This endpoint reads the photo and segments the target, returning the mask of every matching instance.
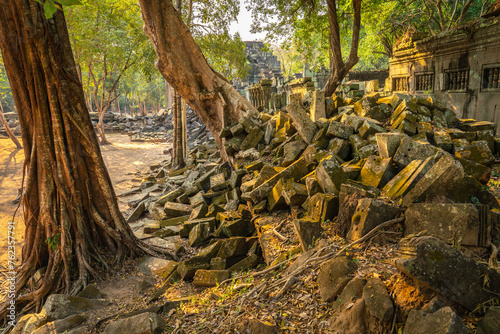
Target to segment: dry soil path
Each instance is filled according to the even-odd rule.
[[[120,134],[110,134],[106,136],[112,144],[100,147],[117,195],[135,186],[140,185],[143,175],[149,170],[149,166],[160,162],[168,157],[162,153],[169,148],[169,144],[161,143],[131,142],[128,136]],[[22,183],[24,155],[22,150],[16,150],[14,145],[10,139],[0,136],[0,266],[7,264],[7,225],[13,218],[17,205],[12,202],[17,196]],[[22,218],[23,214],[20,208],[14,219],[18,240],[16,252],[19,261],[24,235],[24,226]],[[126,200],[119,198],[120,209],[128,217],[128,210]]]

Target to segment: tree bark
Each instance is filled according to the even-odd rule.
[[[145,30],[156,51],[158,59],[156,66],[164,78],[187,102],[211,132],[216,141],[221,152],[221,156],[225,161],[229,158],[225,150],[222,139],[218,135],[225,125],[235,123],[242,117],[258,116],[257,110],[235,90],[227,80],[210,67],[190,33],[188,28],[170,1],[156,0],[140,0],[142,15],[145,22]]]
[[[10,128],[8,123],[4,115],[4,111],[2,102],[0,100],[0,121],[4,128],[6,132],[9,137],[14,143],[16,145],[16,149],[18,149],[22,148],[22,146],[19,141],[14,134]]]
[[[182,121],[181,98],[179,94],[174,91],[173,121],[174,125],[173,142],[173,146],[172,169],[178,169],[185,167],[183,148]]]
[[[173,138],[173,150],[172,165],[173,169],[179,169],[185,167],[184,154],[184,128],[182,104],[182,99],[178,93],[174,90],[174,98],[173,121],[174,125]],[[176,0],[176,9],[182,18],[182,0]]]
[[[333,70],[324,88],[325,94],[326,96],[330,96],[334,93],[336,89],[341,83],[343,79],[359,60],[357,53],[359,45],[359,37],[361,21],[361,0],[352,0],[353,12],[354,17],[353,24],[353,32],[351,40],[351,48],[349,56],[346,62],[343,63],[340,36],[340,30],[338,21],[336,0],[327,0],[328,12],[330,27],[330,43],[332,51],[332,60]]]
[[[19,117],[25,154],[26,180],[23,200],[25,227],[25,243],[22,250],[22,263],[17,272],[16,282],[17,308],[25,306],[25,310],[34,306],[40,307],[47,295],[53,292],[75,294],[88,283],[92,277],[98,277],[96,267],[106,267],[109,260],[119,264],[127,257],[160,251],[140,241],[136,238],[120,212],[110,178],[101,155],[99,146],[86,105],[82,85],[78,77],[63,12],[58,10],[50,21],[44,17],[42,5],[32,0],[0,0],[0,46]],[[20,292],[37,269],[46,267],[46,272],[36,288],[20,296]],[[0,307],[0,320],[5,315],[7,303]]]

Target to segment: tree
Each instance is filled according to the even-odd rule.
[[[68,23],[72,45],[75,51],[76,60],[79,65],[82,82],[86,82],[90,109],[95,106],[99,119],[97,129],[102,144],[109,144],[104,132],[103,120],[105,114],[120,95],[119,90],[119,84],[124,75],[133,68],[147,71],[147,60],[153,61],[149,55],[154,53],[142,29],[142,23],[136,2],[132,0],[113,1],[107,0],[85,1],[83,6],[73,7],[68,11]]]
[[[190,32],[200,47],[209,64],[231,80],[232,78],[241,77],[246,68],[246,57],[244,51],[244,45],[238,37],[233,38],[228,32],[229,23],[237,17],[239,2],[232,0],[220,0],[212,1],[200,0],[196,1],[192,0],[186,1],[176,0],[175,5],[176,9],[186,24]],[[174,127],[172,164],[173,168],[181,168],[185,166],[184,160],[187,155],[186,101],[181,98],[175,89],[171,89],[167,83],[167,91],[173,91],[173,116]]]
[[[361,0],[352,0],[353,14],[353,28],[350,51],[348,59],[344,62],[342,56],[342,52],[340,34],[337,11],[337,5],[335,0],[327,0],[329,23],[330,21],[330,43],[332,51],[332,72],[324,88],[325,95],[329,96],[333,94],[338,86],[340,85],[343,79],[358,61],[358,51],[361,22]]]
[[[315,21],[322,22],[315,17],[327,17],[329,37],[330,63],[331,75],[324,89],[326,95],[332,95],[335,90],[342,80],[358,61],[358,50],[361,25],[361,0],[352,0],[349,7],[349,0],[340,1],[332,0],[298,0],[294,1],[276,0],[258,0],[251,2],[252,15],[253,19],[252,31],[256,32],[267,31],[267,36],[293,35],[297,30],[309,30],[322,33],[323,24],[311,24],[306,27],[302,26],[304,22]],[[342,45],[343,37],[341,33],[341,23],[352,23],[352,36],[350,40],[349,56],[345,61],[342,54]],[[310,51],[303,47],[305,59]]]
[[[474,0],[453,0],[449,1],[435,0],[412,0],[410,1],[398,0],[389,2],[381,1],[373,12],[372,18],[364,21],[370,24],[370,34],[374,37],[367,42],[371,45],[381,45],[383,48],[383,53],[388,57],[392,57],[393,47],[401,38],[407,34],[436,35],[454,29],[456,29],[465,24],[478,20],[483,12],[492,1],[488,0],[472,1]]]
[[[2,65],[0,68],[0,122],[5,130],[7,134],[16,146],[17,150],[23,147],[12,131],[4,115],[4,111],[3,100],[6,100],[7,96],[11,98],[10,88],[6,82],[6,77],[5,79],[3,67]],[[0,65],[3,64],[1,57],[0,58]]]
[[[161,251],[140,241],[136,238],[120,212],[115,195],[86,106],[82,85],[78,76],[63,12],[57,9],[50,20],[45,18],[42,4],[29,0],[0,0],[0,46],[19,117],[25,156],[26,178],[23,201],[26,231],[21,264],[16,279],[17,306],[40,306],[46,296],[54,291],[74,294],[84,287],[92,277],[98,277],[97,266],[106,267],[109,260],[120,264],[126,257]],[[36,289],[22,295],[18,295],[35,271],[43,266],[47,269]],[[6,313],[5,303],[0,312],[0,318]],[[59,0],[59,4],[71,2]]]
[[[140,0],[143,18],[145,23],[145,31],[154,46],[158,58],[156,66],[167,82],[183,97],[212,133],[221,151],[221,159],[229,159],[219,135],[224,126],[236,122],[242,117],[250,117],[254,114],[257,118],[258,113],[256,109],[234,89],[226,79],[210,67],[192,36],[188,28],[170,1],[152,0]]]
[[[184,160],[187,148],[187,125],[185,121],[186,119],[186,110],[182,108],[182,101],[181,97],[175,89],[173,92],[173,121],[174,125],[172,159],[172,167],[175,169],[179,169],[185,167],[185,160]],[[182,18],[182,0],[176,0],[176,9]],[[169,91],[168,87],[166,85],[166,91]]]

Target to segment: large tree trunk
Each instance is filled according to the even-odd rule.
[[[87,110],[82,86],[77,73],[64,16],[59,9],[52,19],[46,20],[41,5],[33,0],[0,0],[0,46],[19,117],[25,154],[26,180],[23,202],[26,231],[21,264],[16,279],[17,307],[40,306],[44,301],[44,297],[55,291],[75,294],[93,277],[97,277],[96,265],[102,266],[110,259],[119,264],[127,257],[155,251],[136,238],[120,212],[110,178],[103,161],[96,136]],[[36,270],[46,266],[46,272],[35,290],[19,295],[19,291],[24,287]],[[5,315],[6,303],[0,309],[0,320]]]
[[[361,0],[352,0],[353,12],[354,17],[353,24],[353,32],[351,40],[351,48],[349,57],[345,63],[343,63],[340,36],[340,30],[338,21],[336,0],[327,0],[328,11],[330,30],[330,44],[332,51],[332,72],[324,88],[325,94],[327,96],[331,96],[342,82],[344,78],[352,68],[359,60],[357,53],[359,45],[359,38],[361,19]]]
[[[209,66],[200,49],[196,44],[186,25],[170,1],[158,0],[140,0],[143,18],[145,22],[145,30],[153,44],[158,58],[156,66],[164,78],[186,101],[209,129],[214,137],[221,151],[221,158],[228,159],[227,155],[219,135],[224,126],[236,122],[242,117],[258,116],[257,110],[233,88],[229,82]]]
[[[17,149],[23,148],[22,147],[19,141],[14,134],[10,128],[8,123],[4,115],[4,112],[3,105],[0,100],[0,122],[3,126],[6,132],[9,137],[14,143],[15,144]]]

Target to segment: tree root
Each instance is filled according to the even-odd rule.
[[[374,228],[361,238],[343,247],[335,252],[330,252],[324,255],[320,255],[332,247],[329,245],[321,248],[315,251],[313,255],[300,266],[286,276],[279,279],[271,284],[261,284],[252,290],[252,295],[258,291],[259,296],[265,289],[275,290],[282,286],[277,294],[280,296],[286,292],[289,288],[299,280],[298,276],[304,271],[308,269],[317,269],[326,261],[341,256],[349,249],[355,245],[363,242],[369,239],[377,232],[382,229],[404,221],[406,217],[402,216],[385,222]],[[295,256],[279,264],[269,267],[264,270],[248,275],[244,275],[223,281],[220,285],[239,279],[250,277],[255,277],[263,275],[270,272],[286,263],[290,262],[298,257],[296,254]],[[243,297],[246,301],[251,295],[249,293]]]
[[[284,286],[280,289],[276,295],[276,297],[282,297],[288,290],[290,288],[296,283],[297,283],[300,281],[297,277],[293,276],[291,277],[289,277]]]
[[[317,268],[326,261],[340,256],[344,254],[347,250],[355,245],[360,243],[372,237],[377,231],[381,229],[404,221],[405,217],[399,217],[401,218],[396,218],[383,223],[374,228],[364,236],[357,240],[341,248],[339,251],[327,253],[326,255],[320,256],[321,253],[329,248],[329,246],[324,247],[316,251],[313,256],[312,256],[296,269],[287,276],[282,278],[270,285],[271,290],[272,289],[282,285],[291,277],[297,276],[307,269]]]

